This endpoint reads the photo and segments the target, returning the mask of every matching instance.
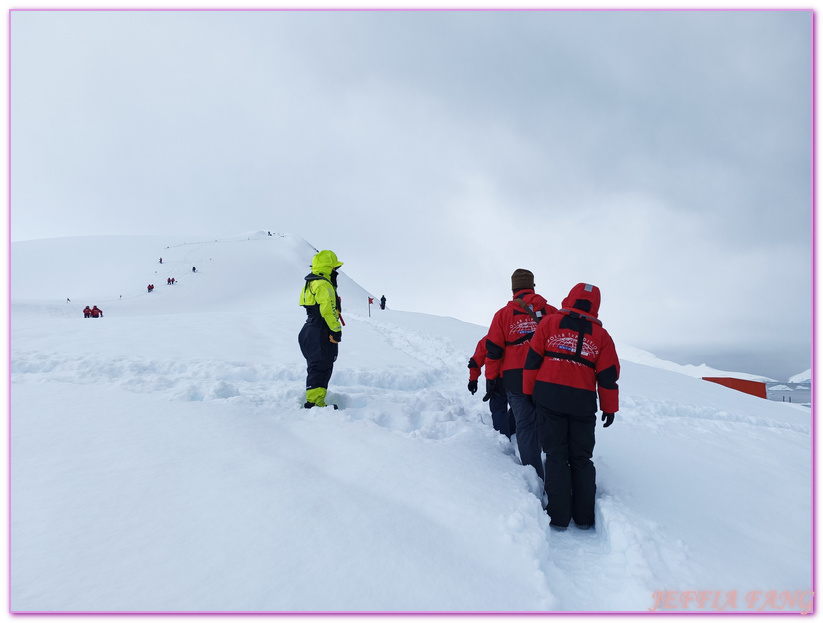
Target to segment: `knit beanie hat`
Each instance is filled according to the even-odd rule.
[[[512,283],[512,290],[529,289],[534,289],[534,276],[532,272],[525,269],[518,269],[513,272],[511,279]]]

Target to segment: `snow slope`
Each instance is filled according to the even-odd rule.
[[[798,383],[811,382],[812,378],[812,371],[813,370],[809,369],[806,371],[798,374],[791,377],[787,382],[794,383]]]
[[[696,365],[690,364],[681,364],[661,359],[646,351],[616,342],[622,360],[626,360],[649,366],[676,372],[700,379],[707,377],[735,378],[763,382],[772,382],[775,380],[768,377],[741,372],[719,370],[710,367],[705,364]]]
[[[368,293],[345,275],[340,277],[346,327],[329,393],[342,410],[301,410],[306,368],[295,339],[305,316],[296,301],[315,248],[296,236],[258,232],[210,240],[133,237],[55,239],[11,244],[11,454],[10,599],[15,612],[357,612],[604,611],[693,610],[810,610],[808,591],[813,590],[811,410],[756,398],[668,369],[652,356],[624,346],[620,412],[610,429],[598,428],[594,460],[598,471],[597,525],[594,531],[551,532],[540,502],[540,483],[532,469],[519,464],[515,446],[492,429],[486,404],[466,391],[467,361],[485,329],[453,319],[367,307]],[[98,304],[106,315],[98,321],[81,317],[85,304]],[[702,603],[682,597],[696,590],[716,596]]]

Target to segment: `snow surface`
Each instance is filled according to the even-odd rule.
[[[553,532],[540,502],[541,484],[532,468],[520,465],[515,446],[492,429],[487,405],[466,390],[468,360],[485,328],[446,318],[367,306],[368,293],[344,274],[340,277],[346,327],[329,394],[342,408],[303,410],[305,366],[296,337],[306,315],[296,302],[315,249],[297,236],[258,232],[229,238],[110,237],[52,239],[11,244],[11,450],[10,605],[14,612],[357,612],[605,611],[694,610],[810,610],[807,594],[813,588],[811,409],[752,397],[696,378],[682,367],[621,344],[620,410],[612,428],[598,428],[594,459],[598,481],[595,530]],[[701,603],[682,597],[695,590],[722,596]],[[104,319],[83,319],[85,304],[101,306]],[[661,591],[670,591],[667,608],[656,603]]]
[[[741,372],[727,371],[715,369],[703,364],[698,365],[688,364],[681,364],[661,359],[646,351],[632,347],[615,340],[621,359],[676,372],[700,379],[705,377],[734,378],[763,382],[771,382],[775,380],[768,377]]]
[[[794,383],[799,383],[810,382],[812,379],[812,371],[813,370],[809,369],[806,371],[798,374],[791,377],[787,382]]]

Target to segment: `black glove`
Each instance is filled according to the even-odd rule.
[[[486,379],[486,393],[483,398],[483,402],[488,402],[493,394],[498,391],[498,387],[499,379]]]
[[[613,423],[615,415],[614,413],[605,413],[605,411],[602,415],[601,420],[605,422],[603,426],[604,428],[608,427]]]
[[[476,380],[470,380],[468,383],[468,391],[473,395],[477,392],[478,388],[478,381]]]

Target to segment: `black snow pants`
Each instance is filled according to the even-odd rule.
[[[595,442],[596,415],[576,415],[559,413],[537,403],[538,429],[542,447],[546,454],[545,469],[545,488],[548,498],[547,512],[550,517],[552,526],[567,527],[572,518],[577,526],[593,526],[595,519],[596,470],[591,459]]]
[[[310,316],[299,333],[298,340],[302,353],[307,362],[307,374],[306,389],[323,388],[327,389],[338,353],[338,345],[330,341],[330,333],[324,320],[319,317]]]

